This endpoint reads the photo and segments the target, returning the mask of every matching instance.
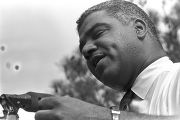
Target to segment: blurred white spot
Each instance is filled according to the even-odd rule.
[[[165,23],[161,22],[160,22],[158,27],[161,31],[161,32],[165,33],[169,32],[171,25],[170,24],[166,25]]]
[[[9,69],[11,68],[11,63],[10,62],[6,62],[6,68]]]
[[[0,50],[1,52],[5,52],[7,50],[7,46],[5,44],[1,44],[3,45],[0,45]]]
[[[21,70],[21,64],[19,63],[15,63],[13,66],[13,71],[18,72]]]

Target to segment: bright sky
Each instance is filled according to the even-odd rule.
[[[105,0],[0,0],[0,66],[0,94],[18,94],[25,93],[30,91],[39,92],[45,92],[49,93],[53,90],[50,87],[53,79],[62,78],[64,74],[53,64],[61,60],[65,55],[70,55],[73,50],[78,46],[78,36],[76,30],[76,24],[75,22],[80,15],[83,11],[91,6]],[[157,10],[162,14],[162,0],[148,0],[146,8],[152,8]],[[33,114],[20,110],[20,120],[26,119],[27,120],[33,120]],[[166,0],[167,4],[166,11],[169,11],[170,6],[174,3],[175,0]]]
[[[84,10],[95,3],[102,1],[103,0],[79,0],[75,1],[73,0],[69,1],[49,0],[7,0],[5,1],[0,1],[1,18],[1,30],[0,35],[1,45],[5,45],[5,52],[1,52],[1,88],[4,93],[23,93],[29,91],[46,92],[50,92],[50,85],[53,79],[59,78],[63,75],[55,65],[54,63],[57,62],[65,56],[71,53],[78,45],[78,38],[76,30],[76,20]],[[19,70],[14,69],[16,65],[20,65]]]

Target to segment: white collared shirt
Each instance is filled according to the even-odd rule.
[[[135,112],[148,114],[155,115],[173,115],[180,114],[180,63],[174,63],[167,57],[162,57],[151,64],[139,74],[139,75],[136,79],[131,89],[138,97],[132,100],[130,107],[133,108],[129,111],[133,111]]]

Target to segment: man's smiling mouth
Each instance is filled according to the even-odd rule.
[[[90,60],[90,61],[94,68],[96,68],[97,65],[99,61],[105,57],[105,55],[101,54],[96,54],[92,56]]]

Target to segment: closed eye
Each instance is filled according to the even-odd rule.
[[[93,40],[100,38],[103,34],[105,31],[106,30],[98,30],[98,31],[92,34],[92,39],[95,39]]]
[[[88,31],[87,29],[87,33],[86,31],[83,37],[82,37],[80,41],[79,48],[79,49],[82,54],[82,50],[87,41],[87,38],[91,38],[91,39],[95,40],[99,38],[103,35],[104,35],[104,33],[108,30],[110,30],[111,26],[110,28],[109,24],[105,23],[98,23],[94,24]]]

